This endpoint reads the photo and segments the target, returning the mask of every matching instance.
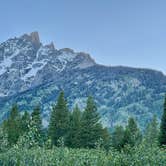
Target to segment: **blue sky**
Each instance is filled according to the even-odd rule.
[[[90,53],[91,55],[98,63],[113,66],[118,65],[149,68],[161,70],[166,73],[166,0],[11,0],[2,0],[0,7],[0,18],[1,22],[0,27],[0,42],[4,41],[10,37],[19,36],[25,33],[29,33],[33,31],[39,31],[42,43],[47,43],[51,41],[54,41],[56,48],[62,48],[67,47],[75,49],[77,51],[82,51]]]

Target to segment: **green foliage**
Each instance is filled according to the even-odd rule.
[[[134,119],[133,118],[129,118],[128,123],[125,129],[125,131],[122,126],[116,126],[114,131],[113,131],[111,139],[112,141],[112,146],[119,151],[121,151],[124,147],[128,146],[133,147],[138,144],[141,143],[142,137],[141,132],[140,132]]]
[[[79,148],[81,145],[81,141],[80,143],[81,137],[81,118],[82,114],[79,108],[78,109],[78,105],[77,104],[70,116],[69,130],[68,133],[66,140],[67,140],[67,145],[70,147],[75,148]]]
[[[42,131],[42,122],[40,108],[38,105],[37,108],[36,106],[31,115],[33,123],[38,129],[38,131]]]
[[[29,129],[30,119],[31,121],[29,113],[26,111],[25,111],[21,118],[21,125],[20,126],[22,131],[22,135],[27,132],[28,132]]]
[[[66,137],[69,127],[69,112],[67,107],[67,103],[64,97],[64,92],[61,92],[58,98],[57,103],[53,108],[50,119],[49,128],[49,136],[51,139],[53,144],[56,145],[57,145],[57,140],[61,138],[62,136],[65,140],[66,138],[64,137]]]
[[[164,145],[166,145],[166,94],[165,96],[164,109],[161,121],[160,130],[159,142],[161,146]]]
[[[125,130],[124,135],[124,143],[133,147],[135,145],[136,145],[141,142],[141,137],[142,137],[138,127],[137,126],[137,125],[134,119],[133,118],[129,118],[128,123]]]
[[[105,149],[107,152],[109,150],[111,142],[111,139],[110,134],[107,128],[103,128],[101,131],[101,135],[100,140],[102,140],[101,145],[100,143],[100,148]]]
[[[4,130],[7,132],[8,140],[8,141],[10,145],[11,146],[15,144],[16,144],[17,141],[19,137],[22,132],[21,125],[21,120],[18,109],[17,105],[14,105],[11,110],[8,120],[6,121],[5,122],[3,126],[4,126]]]
[[[146,130],[145,131],[145,139],[146,143],[150,145],[151,146],[154,144],[156,144],[158,140],[158,135],[159,133],[157,120],[155,115],[152,120],[147,126]]]
[[[31,122],[32,120],[31,124],[31,128],[36,128],[36,132],[38,132],[34,135],[36,135],[36,139],[35,137],[34,139],[41,144],[43,143],[42,139],[42,135],[44,138],[44,135],[42,127],[42,123],[41,114],[40,107],[38,106],[36,107],[35,107],[31,115]]]
[[[102,127],[95,103],[92,97],[89,97],[87,101],[87,105],[84,112],[81,112],[77,104],[72,113],[69,113],[66,100],[65,100],[63,91],[61,92],[57,102],[53,109],[50,120],[48,136],[48,140],[44,140],[44,134],[42,126],[42,121],[40,113],[40,108],[36,107],[30,116],[26,111],[21,117],[15,104],[12,109],[9,118],[4,122],[0,128],[0,165],[13,165],[11,166],[19,165],[23,166],[29,165],[33,166],[40,165],[45,166],[49,165],[74,166],[90,166],[101,166],[116,165],[121,166],[136,165],[140,166],[145,165],[166,165],[166,150],[164,146],[159,147],[157,143],[158,133],[158,127],[156,117],[154,117],[147,127],[143,141],[137,124],[133,118],[129,118],[128,123],[125,129],[121,126],[116,127],[111,136],[111,147],[110,144],[110,135],[107,129]],[[165,120],[166,100],[164,106],[164,113],[162,118],[160,136],[160,141],[166,140],[164,136],[165,130]],[[78,148],[76,149],[68,149],[70,148]]]
[[[15,147],[28,149],[34,147],[41,146],[41,142],[42,138],[40,134],[38,126],[35,125],[37,124],[33,121],[30,121],[30,124],[28,126],[28,132],[26,132],[21,136],[20,137],[16,145],[17,146]]]
[[[156,166],[160,165],[162,166],[166,164],[166,151],[156,146],[149,147],[149,145],[147,148],[146,144],[142,143],[134,147],[128,146],[126,146],[124,150],[119,153],[111,152],[113,154],[114,158],[114,163],[116,163],[115,165],[127,166],[131,165],[136,166]]]
[[[0,128],[0,152],[4,152],[4,151],[8,150],[9,146],[9,144],[7,134],[8,133],[4,132],[4,130],[1,126]]]
[[[97,108],[94,101],[92,97],[88,97],[87,102],[87,104],[84,112],[83,113],[81,120],[81,147],[87,148],[94,148],[96,143],[98,140],[103,139],[102,134],[103,130],[102,126],[99,121],[100,119],[99,115],[97,111]]]
[[[115,149],[120,150],[124,147],[124,134],[125,132],[122,126],[116,126],[114,132],[113,131],[111,139],[112,141],[112,145]]]
[[[120,152],[118,151],[112,150],[107,153],[105,151],[97,149],[76,149],[60,148],[54,147],[54,148],[50,150],[43,148],[38,147],[27,150],[28,149],[23,149],[13,148],[9,151],[5,153],[1,153],[0,156],[0,165],[6,165],[6,166],[10,165],[15,166],[19,165],[24,166],[30,165],[31,166],[53,166],[51,165],[60,166],[162,166],[166,165],[166,151],[156,146],[152,147],[147,147],[143,144],[140,144],[140,145],[133,148],[128,148],[128,154],[124,151]]]

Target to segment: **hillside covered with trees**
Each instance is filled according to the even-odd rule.
[[[159,165],[163,166],[166,165],[166,148],[165,150],[166,142],[166,98],[165,96],[164,109],[160,125],[155,116],[150,123],[147,124],[145,131],[140,130],[134,118],[130,117],[126,126],[117,126],[110,131],[102,126],[95,102],[92,96],[88,97],[85,109],[81,111],[77,104],[72,111],[69,111],[68,104],[64,96],[64,92],[61,92],[56,103],[52,106],[52,110],[48,127],[44,128],[42,124],[41,111],[40,105],[35,107],[31,114],[25,111],[23,115],[15,103],[12,108],[8,117],[1,125],[0,130],[0,165],[22,165],[20,166],[29,165],[39,165],[46,166],[59,165],[70,166],[74,165],[78,166],[83,165],[100,165],[123,165]]]

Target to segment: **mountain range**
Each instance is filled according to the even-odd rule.
[[[101,120],[104,126],[111,128],[116,125],[125,125],[129,117],[134,117],[142,129],[146,126],[147,122],[151,120],[154,115],[156,115],[159,121],[162,113],[163,103],[163,98],[166,91],[166,76],[161,72],[156,70],[118,66],[106,66],[97,64],[93,58],[89,54],[82,52],[76,52],[69,48],[57,49],[52,42],[47,45],[42,45],[38,32],[33,32],[30,34],[25,34],[19,37],[12,38],[0,44],[0,122],[7,117],[13,103],[17,103],[21,111],[25,111],[26,110],[31,112],[34,107],[39,104],[41,105],[43,120],[43,124],[47,127],[52,104],[54,104],[60,91],[64,89],[70,110],[77,104],[82,109],[85,107],[87,96],[92,95],[94,98],[101,116]]]

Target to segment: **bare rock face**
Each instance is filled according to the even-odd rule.
[[[36,47],[40,47],[40,45],[41,45],[39,36],[38,32],[32,32],[30,35],[32,42]]]
[[[49,44],[45,46],[52,50],[55,50],[55,47],[53,42],[52,42]]]
[[[25,34],[22,36],[21,37],[21,38],[26,39],[26,40],[31,42],[36,48],[37,49],[41,46],[40,37],[39,38],[39,34],[37,31],[35,32],[30,33],[30,36],[29,34]]]

